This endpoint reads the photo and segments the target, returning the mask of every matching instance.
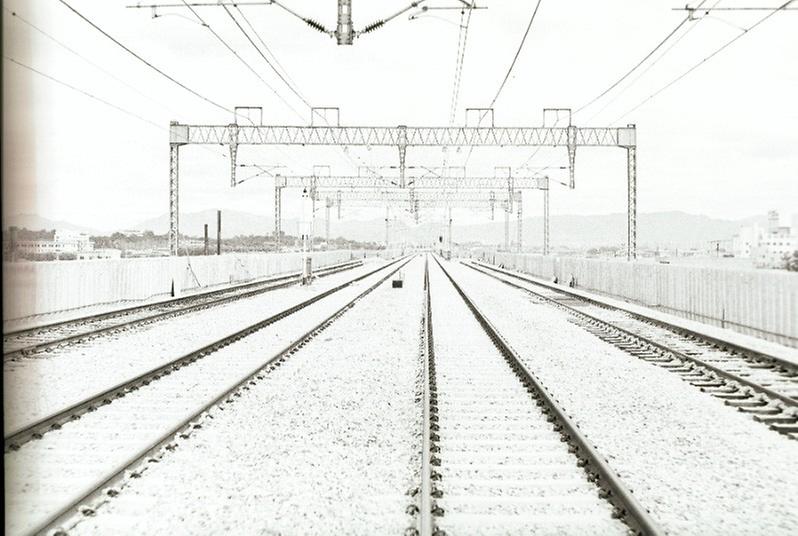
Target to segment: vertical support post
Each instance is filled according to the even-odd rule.
[[[452,250],[452,208],[448,206],[448,247],[449,255],[451,258]]]
[[[629,146],[627,149],[627,167],[628,189],[628,229],[627,252],[627,260],[634,260],[637,256],[637,189],[636,166],[636,146]]]
[[[278,250],[280,249],[281,241],[281,214],[282,186],[275,186],[274,215],[274,227],[275,243]]]
[[[208,224],[204,224],[204,255],[208,256],[209,250],[209,239],[208,228]]]
[[[546,187],[543,191],[543,255],[545,256],[549,255],[550,249],[549,219],[549,183],[547,178],[546,180]]]
[[[398,127],[399,131],[398,137],[399,163],[400,187],[403,188],[406,186],[405,172],[406,166],[405,167],[407,143],[407,134],[405,125],[401,125]]]
[[[491,221],[495,220],[495,194],[492,190],[490,193],[490,205]]]
[[[330,210],[332,205],[332,201],[330,198],[326,198],[325,201],[325,241],[329,250],[330,234]]]
[[[11,226],[9,229],[9,258],[10,262],[16,262],[17,258],[17,238],[18,228],[15,226]]]
[[[575,187],[575,162],[576,144],[577,126],[569,125],[567,129],[567,146],[569,161],[569,188],[574,189]]]
[[[517,217],[517,252],[520,253],[522,252],[523,239],[523,219],[522,190],[518,190],[514,193],[517,197],[516,203]]]
[[[387,204],[386,206],[385,223],[385,246],[386,252],[389,248],[389,224],[390,212],[390,208]]]
[[[509,223],[510,205],[508,200],[504,211],[504,250],[509,252]]]
[[[221,255],[221,236],[222,218],[222,214],[221,210],[217,210],[217,255]]]
[[[234,123],[229,125],[230,133],[230,140],[229,144],[230,156],[231,178],[231,187],[235,187],[237,185],[236,176],[238,141],[239,126]]]
[[[179,229],[178,192],[179,168],[179,150],[180,144],[174,143],[170,143],[170,165],[169,188],[169,207],[170,211],[169,230],[169,237],[170,255],[174,256],[178,255],[179,241]]]
[[[337,219],[340,220],[341,218],[341,191],[337,191],[336,193],[337,197],[336,204],[337,202]]]

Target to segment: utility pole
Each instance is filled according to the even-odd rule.
[[[511,209],[508,202],[504,208],[504,251],[509,253],[509,217]]]
[[[452,252],[452,208],[448,206],[448,244],[449,258],[451,258]]]
[[[549,224],[549,189],[547,184],[547,188],[543,190],[543,255],[545,256],[549,255],[550,247]]]
[[[310,198],[310,194],[307,188],[304,188],[302,196],[302,227],[301,231],[302,235],[303,254],[302,263],[302,285],[310,285],[312,273],[311,268],[311,260],[309,248],[309,240],[310,228],[313,216],[307,212],[312,209]]]
[[[325,240],[327,244],[328,250],[330,247],[330,210],[332,206],[332,201],[330,198],[326,198],[325,203]]]
[[[221,236],[222,218],[222,214],[221,210],[217,210],[217,255],[221,255]]]
[[[523,228],[523,222],[522,191],[516,191],[517,198],[516,202],[517,212],[517,252],[522,253]]]
[[[389,246],[389,223],[390,211],[390,207],[386,205],[385,224],[385,249],[388,250]]]
[[[204,224],[204,255],[207,256],[209,252],[209,240],[208,227],[208,223]]]

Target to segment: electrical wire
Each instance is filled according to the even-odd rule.
[[[528,25],[516,52],[504,78],[491,102],[489,108],[492,108],[501,94],[509,78],[521,52],[532,27],[542,1],[543,0],[538,0],[529,21]]]
[[[742,37],[746,35],[777,13],[796,0],[788,0],[776,8],[774,8],[768,14],[758,20],[752,25],[727,42],[697,63],[681,74],[625,112],[612,122],[614,124],[639,108],[681,80],[737,41]]]
[[[209,30],[214,37],[229,51],[279,99],[292,111],[299,117],[304,117],[278,92],[245,60],[241,57],[239,53],[222,38],[197,12],[186,0],[182,0],[183,3],[204,27]]]
[[[245,23],[261,44],[266,52],[271,57],[273,61],[282,71],[288,81],[295,85],[296,85],[294,81],[286,69],[282,66],[277,57],[271,50],[259,33],[251,23],[245,14],[240,5],[234,5],[236,10],[243,19]]]
[[[212,105],[217,108],[229,113],[235,113],[234,111],[203,95],[184,84],[151,63],[122,43],[85,16],[64,0],[59,0],[59,2],[92,27],[136,59],[155,71],[163,77],[202,100]]]
[[[579,107],[572,115],[576,115],[606,95],[621,83],[651,57],[674,35],[689,21],[693,20],[689,13],[678,25],[633,67],[611,85],[598,95],[585,104]],[[700,8],[707,0],[702,0],[696,8]]]
[[[267,64],[284,83],[292,93],[304,103],[309,108],[313,108],[308,102],[281,73],[277,69],[274,64],[270,61],[244,29],[239,22],[233,15],[226,5],[222,5],[225,11],[237,27]]]
[[[89,92],[74,86],[55,77],[23,63],[4,54],[3,58],[38,75],[58,84],[92,99],[123,113],[148,124],[163,131],[168,131],[167,128],[124,108],[110,102]]]

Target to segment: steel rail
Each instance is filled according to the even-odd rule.
[[[578,317],[587,318],[593,323],[622,334],[627,337],[639,341],[645,345],[671,355],[680,360],[691,362],[710,371],[727,380],[739,383],[759,393],[779,401],[792,408],[798,408],[798,400],[768,388],[748,379],[711,364],[697,357],[678,351],[644,336],[635,333],[627,329],[619,327],[607,321],[563,303],[544,295],[496,276],[471,264],[463,263],[463,265],[515,288],[519,289],[543,299],[564,309]],[[573,297],[580,298],[582,297],[556,289],[551,289]],[[525,280],[536,285],[536,282]],[[592,301],[584,298],[588,302]]]
[[[184,306],[98,328],[4,352],[3,357],[4,361],[15,357],[28,355],[66,344],[72,344],[107,333],[153,322],[157,320],[201,310],[296,284],[301,280],[301,276],[293,274],[255,282],[190,296],[186,296],[152,304],[140,305],[88,316],[10,332],[3,334],[4,342],[6,338],[32,336],[37,332],[58,330],[94,321],[111,320],[119,316],[124,316],[149,309],[155,309],[185,302]],[[356,267],[362,260],[319,270],[324,272],[318,276],[323,277]],[[241,293],[237,291],[259,285],[259,288]],[[210,301],[202,301],[206,298],[212,298]],[[214,295],[223,297],[213,299]],[[270,285],[273,281],[278,284]]]
[[[520,377],[537,404],[554,424],[554,429],[562,434],[563,441],[568,442],[569,450],[578,460],[578,464],[583,467],[588,476],[588,480],[597,484],[601,490],[600,496],[614,506],[613,515],[619,518],[638,535],[653,536],[664,536],[664,532],[621,480],[616,473],[582,433],[565,411],[528,368],[524,364],[518,355],[443,266],[439,260],[434,257],[436,262],[487,334],[511,367]]]
[[[637,319],[668,330],[677,334],[709,342],[718,348],[745,355],[755,360],[767,360],[784,368],[798,372],[798,365],[777,356],[754,350],[744,346],[689,329],[685,327],[675,326],[665,321],[648,316],[640,312],[635,312],[624,309],[619,309]],[[615,308],[592,298],[578,295],[558,286],[540,281],[536,281],[518,274],[492,266],[484,262],[472,261],[476,265],[517,279],[571,296],[603,308],[612,309]]]
[[[95,410],[99,407],[110,404],[115,400],[152,382],[202,358],[228,345],[252,334],[345,288],[380,271],[391,267],[405,258],[400,258],[358,277],[319,294],[311,298],[213,342],[111,387],[9,433],[4,438],[4,452],[19,449],[21,445],[33,439],[38,439],[51,430],[60,429],[63,424],[78,419],[81,415]]]
[[[428,256],[425,257],[423,290],[425,294],[422,318],[422,343],[421,348],[423,363],[423,395],[422,399],[423,415],[422,427],[421,476],[417,532],[418,536],[433,536],[433,505],[432,496],[435,492],[432,482],[432,469],[431,465],[432,449],[431,442],[432,422],[432,401],[431,390],[434,386],[434,369],[432,363],[434,349],[433,345],[431,315],[431,304],[429,283]]]
[[[220,395],[204,405],[192,415],[184,419],[175,427],[130,458],[107,476],[103,477],[81,493],[66,506],[29,532],[29,534],[44,535],[55,529],[65,533],[64,529],[58,529],[58,525],[77,513],[93,513],[94,509],[87,505],[104,496],[114,497],[120,492],[112,487],[121,482],[129,475],[140,476],[140,472],[135,471],[144,463],[160,461],[164,454],[163,449],[168,447],[177,436],[185,438],[189,437],[194,429],[202,428],[199,421],[203,415],[223,402],[232,403],[237,392],[242,389],[247,389],[263,378],[263,374],[278,366],[341,316],[363,298],[377,288],[412,260],[412,256],[399,259],[359,279],[390,267],[403,260],[405,261],[333,313],[261,364],[257,366],[222,391]]]

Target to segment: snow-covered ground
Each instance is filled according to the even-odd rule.
[[[97,510],[96,517],[84,518],[69,534],[325,534],[402,534],[414,521],[405,510],[412,500],[405,492],[417,484],[422,411],[416,394],[420,375],[419,330],[422,307],[422,258],[418,258],[405,268],[405,288],[393,289],[387,281],[279,367],[221,411],[213,411],[200,430],[128,486],[119,495]]]
[[[640,501],[670,534],[703,536],[753,534],[798,535],[798,443],[777,434],[686,383],[672,373],[632,357],[569,322],[567,314],[547,305],[536,303],[529,295],[452,261],[446,265],[456,279],[582,429]]]
[[[444,494],[436,503],[444,509],[444,516],[436,518],[437,526],[450,535],[534,534],[561,535],[623,535],[629,529],[612,517],[612,506],[598,496],[598,488],[587,481],[585,473],[532,399],[438,266],[431,262],[430,273],[434,345],[438,394],[439,440],[441,465],[435,469],[443,475],[438,487]]]
[[[78,497],[102,477],[106,476],[128,459],[190,416],[200,407],[259,366],[312,327],[326,318],[386,274],[381,271],[280,321],[136,391],[73,422],[65,424],[60,430],[48,432],[42,440],[25,443],[20,450],[5,454],[6,473],[5,482],[7,516],[6,529],[12,533],[19,533],[34,526],[49,514]],[[102,376],[107,370],[99,367],[93,374]]]
[[[164,322],[158,322],[115,333],[21,361],[4,363],[3,382],[6,402],[4,409],[4,433],[9,432],[119,383],[246,327],[380,266],[386,262],[378,259],[367,261],[364,266],[318,279],[310,287],[292,286],[176,317]]]

